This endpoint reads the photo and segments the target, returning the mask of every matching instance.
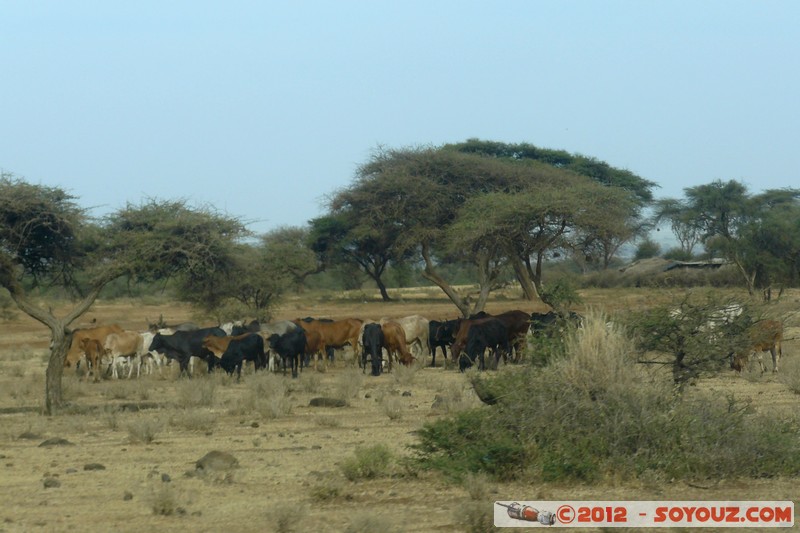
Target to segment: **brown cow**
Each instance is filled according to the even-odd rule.
[[[323,365],[323,371],[326,367],[325,346],[321,334],[315,330],[306,331],[306,345],[305,352],[306,358],[313,357],[314,361],[314,369],[317,370],[318,361],[322,359]]]
[[[90,370],[93,374],[96,383],[100,380],[100,371],[102,363],[102,359],[104,354],[104,349],[100,342],[95,338],[87,337],[80,338],[79,345],[80,349],[86,358],[87,364],[87,368],[84,376],[87,380]]]
[[[304,329],[305,333],[315,332],[320,335],[323,351],[326,351],[328,347],[335,348],[340,348],[349,343],[352,347],[357,361],[359,351],[358,344],[360,332],[363,321],[355,318],[334,321],[295,319],[294,323]]]
[[[455,335],[455,340],[451,348],[451,359],[455,362],[458,358],[466,346],[467,336],[471,325],[475,323],[481,324],[490,318],[495,318],[500,320],[505,324],[508,329],[508,339],[515,353],[514,362],[519,362],[522,358],[526,342],[526,334],[530,327],[530,315],[522,311],[517,310],[513,310],[496,315],[492,315],[485,313],[478,314],[479,318],[461,320]]]
[[[772,357],[773,365],[773,372],[777,372],[779,361],[782,356],[783,324],[776,320],[761,320],[748,327],[745,333],[746,339],[746,345],[742,348],[731,354],[731,367],[739,374],[751,359],[756,358],[763,374],[767,370],[762,359],[762,352],[770,351]]]
[[[405,334],[401,325],[392,321],[381,324],[381,329],[384,336],[383,348],[387,349],[388,355],[388,362],[389,371],[391,371],[393,357],[397,357],[400,363],[409,366],[413,363],[415,359],[412,354],[408,351]]]
[[[123,330],[119,325],[113,324],[106,326],[101,326],[92,328],[80,329],[74,331],[70,348],[65,357],[64,366],[69,367],[78,363],[84,354],[83,350],[80,346],[81,341],[85,338],[94,339],[98,341],[102,348],[108,335],[112,333],[121,333]]]
[[[403,328],[405,335],[407,344],[410,350],[415,357],[423,356],[428,347],[429,327],[429,320],[421,315],[413,315],[405,317],[392,319],[393,318],[380,318],[380,324],[390,321],[394,321]]]

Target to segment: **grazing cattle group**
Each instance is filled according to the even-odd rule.
[[[289,369],[293,377],[297,377],[304,366],[333,363],[335,351],[349,347],[362,370],[378,377],[386,370],[391,371],[394,363],[410,365],[417,361],[424,365],[427,353],[431,355],[430,366],[435,367],[437,350],[441,349],[445,368],[454,363],[462,372],[475,365],[479,370],[496,369],[502,359],[506,363],[521,363],[524,359],[529,337],[564,335],[567,330],[582,327],[583,318],[575,312],[528,313],[516,310],[494,315],[482,312],[464,319],[430,320],[420,315],[395,318],[384,317],[377,321],[352,318],[337,320],[310,317],[271,322],[267,324],[232,322],[216,327],[201,328],[191,323],[178,324],[169,328],[152,327],[144,332],[126,331],[114,324],[76,330],[64,364],[69,367],[85,361],[87,379],[90,374],[96,382],[104,375],[130,378],[163,366],[176,360],[181,375],[192,375],[194,359],[205,360],[209,373],[217,367],[240,378],[244,363],[251,363],[255,372],[266,368],[271,372]],[[751,361],[757,361],[764,373],[763,352],[768,351],[772,354],[773,372],[777,372],[782,352],[783,324],[775,320],[761,320],[749,325],[740,346],[729,354],[730,366],[739,374]],[[705,328],[712,333],[722,324],[742,314],[741,307],[728,306],[718,312]]]

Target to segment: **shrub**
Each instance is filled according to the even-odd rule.
[[[392,420],[397,420],[402,418],[403,408],[400,398],[395,395],[386,395],[381,402],[382,410],[387,417]]]
[[[348,401],[356,397],[363,384],[364,377],[360,369],[354,368],[349,368],[340,374],[335,384],[334,393],[335,397],[342,400]]]
[[[634,260],[640,260],[655,257],[659,255],[661,248],[660,244],[649,238],[645,238],[637,247],[634,256]]]
[[[240,398],[236,399],[234,404],[229,407],[228,412],[233,415],[258,414],[267,419],[273,419],[288,415],[291,411],[292,406],[286,381],[283,377],[263,372],[258,372],[244,378],[247,390]]]
[[[183,409],[170,417],[170,426],[182,428],[190,431],[209,432],[216,426],[218,415],[207,411]]]
[[[151,418],[141,418],[128,424],[127,429],[131,442],[150,443],[154,441],[158,433],[162,432],[163,426],[159,420]]]
[[[149,498],[149,503],[153,514],[165,516],[170,516],[179,512],[183,509],[179,506],[179,496],[176,490],[170,483],[160,483],[153,488]]]
[[[498,479],[527,477],[548,481],[594,481],[609,478],[635,478],[642,475],[682,479],[750,476],[797,475],[800,471],[800,455],[792,452],[800,445],[796,420],[781,420],[771,414],[755,413],[746,401],[695,392],[680,394],[668,377],[635,364],[633,343],[619,328],[607,326],[603,314],[587,313],[584,329],[574,332],[566,341],[565,356],[541,368],[518,368],[513,372],[498,372],[491,378],[481,378],[475,382],[483,387],[481,396],[494,398],[495,405],[467,411],[423,426],[417,450],[420,467],[437,469],[460,480],[469,472],[484,472]]]
[[[314,501],[321,502],[329,502],[341,497],[344,493],[344,487],[341,479],[327,479],[311,487],[309,494]]]
[[[461,505],[456,515],[456,522],[461,527],[461,531],[468,533],[490,533],[503,530],[494,526],[494,511],[491,505],[486,502],[470,501]]]
[[[392,455],[388,447],[383,444],[378,444],[366,447],[356,447],[353,457],[347,459],[342,462],[340,466],[342,472],[347,479],[351,481],[381,477],[387,474]]]
[[[399,364],[394,366],[393,365],[392,378],[395,383],[400,386],[410,386],[413,382],[420,367],[420,366],[416,364],[407,366]],[[420,361],[424,362],[424,358],[420,357]]]
[[[176,384],[176,395],[177,393],[176,405],[181,408],[202,407],[212,407],[217,384],[215,380],[207,377],[197,379],[184,380]]]
[[[357,513],[352,517],[350,522],[344,530],[344,533],[372,533],[376,532],[389,533],[394,533],[401,530],[393,525],[391,521],[386,516],[372,512],[365,512]]]

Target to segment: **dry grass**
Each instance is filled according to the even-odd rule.
[[[385,395],[381,402],[381,408],[384,414],[391,420],[398,420],[402,418],[404,409],[401,398],[396,395]]]
[[[334,387],[334,397],[342,400],[349,401],[357,396],[363,385],[364,381],[364,377],[360,369],[354,368],[348,368],[338,375],[339,376]]]
[[[159,420],[149,415],[140,415],[138,418],[128,423],[127,428],[129,438],[132,443],[140,443],[147,444],[152,443],[163,429],[163,423]]]

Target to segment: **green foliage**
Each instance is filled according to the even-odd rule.
[[[81,250],[78,240],[85,221],[84,211],[74,202],[75,198],[60,188],[27,183],[4,171],[0,176],[0,287],[8,287],[17,276],[14,265],[20,265],[24,273],[38,280],[51,277],[60,282],[69,283],[75,266],[81,260]]]
[[[581,298],[569,278],[565,277],[561,277],[555,282],[545,287],[540,290],[540,297],[543,302],[555,309],[560,309],[574,305],[582,302]]]
[[[749,292],[753,294],[756,288],[770,288],[773,284],[783,287],[797,283],[800,278],[800,238],[796,237],[800,228],[800,189],[769,190],[757,195],[749,194],[745,185],[734,180],[726,182],[718,180],[711,183],[685,189],[686,201],[666,200],[660,204],[660,216],[666,217],[685,232],[676,234],[681,238],[683,249],[690,251],[691,247],[685,245],[699,238],[710,252],[726,258],[737,265]]]
[[[364,479],[370,479],[385,476],[388,472],[392,456],[391,452],[385,444],[377,444],[372,446],[362,447],[356,447],[353,456],[344,460],[340,465],[343,474],[348,480],[353,481]]]
[[[562,481],[595,481],[621,478],[698,479],[748,476],[797,475],[800,471],[800,456],[792,452],[800,443],[796,420],[781,421],[770,413],[755,413],[748,402],[712,394],[680,394],[669,380],[635,363],[636,350],[631,339],[616,325],[609,326],[603,313],[589,313],[585,327],[567,338],[565,356],[544,367],[519,367],[479,379],[487,391],[494,391],[494,405],[464,412],[425,425],[419,433],[420,443],[415,447],[421,467],[439,470],[452,477],[462,478],[469,472],[483,472],[499,479]]]
[[[712,292],[696,295],[688,292],[678,300],[631,314],[626,321],[636,337],[638,347],[644,351],[659,351],[667,353],[672,357],[675,383],[682,383],[691,377],[697,377],[703,372],[716,372],[727,365],[729,354],[735,352],[745,341],[745,330],[756,318],[753,313],[746,305],[731,298],[724,298]]]
[[[693,258],[692,254],[678,247],[674,247],[676,248],[671,248],[664,253],[663,256],[666,259],[678,261],[691,261]]]
[[[521,468],[527,455],[521,436],[515,435],[509,428],[499,427],[494,431],[497,422],[494,418],[494,413],[483,409],[472,409],[427,425],[417,432],[421,443],[414,448],[422,454],[424,466],[439,470],[456,479],[460,479],[468,473],[484,472],[502,480],[514,479],[521,474]]]
[[[661,245],[648,237],[639,243],[635,252],[634,260],[639,260],[658,256],[661,250]]]
[[[473,138],[461,143],[445,146],[446,149],[492,157],[501,158],[518,161],[530,160],[540,162],[554,167],[565,169],[590,178],[604,185],[618,187],[633,192],[644,205],[652,200],[652,188],[656,186],[654,182],[646,180],[627,170],[615,168],[602,161],[589,157],[577,154],[571,154],[563,150],[557,150],[541,148],[525,143],[512,144],[482,140]]]

